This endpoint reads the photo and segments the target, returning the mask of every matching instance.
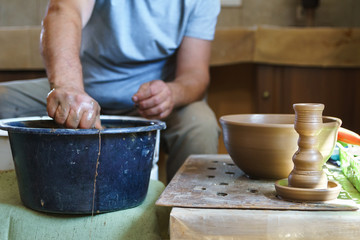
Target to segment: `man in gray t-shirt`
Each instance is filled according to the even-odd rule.
[[[132,97],[138,90],[141,85],[152,80],[160,79],[166,82],[174,81],[176,61],[176,52],[184,41],[190,41],[190,47],[193,41],[199,41],[200,47],[213,39],[217,17],[219,10],[219,0],[186,0],[158,1],[149,0],[133,1],[125,1],[97,0],[90,18],[84,28],[82,34],[82,43],[80,55],[83,69],[83,76],[85,84],[85,91],[99,103],[103,109],[131,110],[134,105]],[[204,84],[199,82],[203,79],[196,79],[193,86],[203,91]],[[195,55],[203,54],[200,49],[192,53]],[[188,53],[187,58],[192,56]],[[199,62],[199,67],[203,63]],[[104,90],[99,92],[99,88]],[[197,67],[194,63],[193,68]],[[198,94],[194,97],[199,98]],[[201,40],[205,40],[203,44]]]
[[[167,171],[169,181],[190,154],[208,154],[217,153],[219,131],[215,116],[204,100],[209,80],[209,65],[211,42],[214,35],[217,16],[220,10],[219,0],[173,0],[169,1],[151,0],[51,0],[42,26],[41,49],[51,90],[48,94],[45,103],[47,114],[57,122],[71,128],[101,128],[100,113],[105,114],[137,115],[150,119],[159,119],[166,122],[167,128],[162,134],[161,143],[164,150],[168,152]],[[17,117],[10,114],[15,107],[18,115],[24,116],[29,114],[19,112],[20,106],[12,107],[4,102],[10,102],[11,89],[18,95],[37,96],[36,105],[42,105],[41,99],[45,94],[44,87],[36,87],[36,91],[30,87],[20,87],[24,90],[8,85],[9,96],[3,96],[0,103],[1,117]],[[31,100],[22,101],[27,105],[26,109],[36,109],[29,106]],[[36,84],[43,86],[44,80],[37,80]],[[32,93],[23,93],[27,88]],[[9,111],[2,111],[5,107]],[[28,85],[32,82],[26,81]]]

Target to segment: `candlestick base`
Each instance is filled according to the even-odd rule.
[[[297,201],[307,201],[311,202],[324,201],[328,201],[336,199],[340,193],[341,187],[339,184],[334,181],[329,181],[326,189],[301,188],[288,186],[288,178],[276,181],[275,186],[276,191],[278,195],[284,200]]]

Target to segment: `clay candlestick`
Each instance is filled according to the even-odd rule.
[[[326,201],[336,199],[341,189],[340,185],[334,181],[328,181],[327,177],[322,168],[324,163],[323,157],[318,149],[319,145],[318,136],[323,127],[322,116],[324,105],[315,103],[306,103],[301,104],[294,104],[295,116],[295,122],[294,127],[299,135],[298,144],[298,149],[295,153],[292,158],[294,164],[294,168],[287,178],[276,181],[275,186],[276,191],[279,197],[286,200],[294,201]],[[339,119],[337,129],[338,129],[341,123]]]
[[[294,104],[295,116],[295,129],[299,135],[298,145],[299,147],[298,151],[293,156],[294,168],[287,179],[290,187],[310,188],[325,189],[327,188],[327,175],[322,171],[323,161],[323,157],[318,149],[318,142],[317,137],[322,127],[322,113],[324,108],[324,104]]]

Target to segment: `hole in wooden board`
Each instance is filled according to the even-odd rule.
[[[218,196],[222,196],[223,197],[229,195],[226,193],[218,192],[217,194]]]
[[[256,189],[249,189],[247,190],[251,193],[257,193],[260,192]]]

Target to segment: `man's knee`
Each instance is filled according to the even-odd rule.
[[[162,145],[169,154],[167,162],[167,169],[168,179],[169,181],[190,154],[216,154],[218,151],[218,145],[220,133],[220,129],[215,115],[206,102],[196,102],[178,110],[172,114],[172,115],[167,121],[167,129],[162,134],[164,141]]]
[[[200,101],[189,105],[185,110],[182,118],[183,122],[182,124],[193,126],[192,129],[194,131],[198,131],[205,132],[203,131],[218,132],[219,128],[216,117],[214,113],[205,101]]]
[[[189,146],[193,146],[191,151],[200,152],[206,151],[207,154],[210,151],[207,149],[212,149],[211,152],[216,152],[217,150],[218,141],[220,134],[220,129],[215,115],[206,102],[201,101],[191,104],[177,112],[176,122],[169,122],[169,128],[176,128],[176,133],[178,141],[180,141],[184,144]],[[196,151],[194,150],[199,149]]]
[[[46,96],[49,89],[47,79],[43,79],[27,80],[20,81],[4,82],[0,84],[0,118],[8,118],[29,116],[36,115],[47,115],[46,108]]]
[[[16,117],[16,114],[17,108],[13,106],[14,99],[11,99],[10,92],[9,88],[5,85],[4,84],[0,85],[0,119]]]

